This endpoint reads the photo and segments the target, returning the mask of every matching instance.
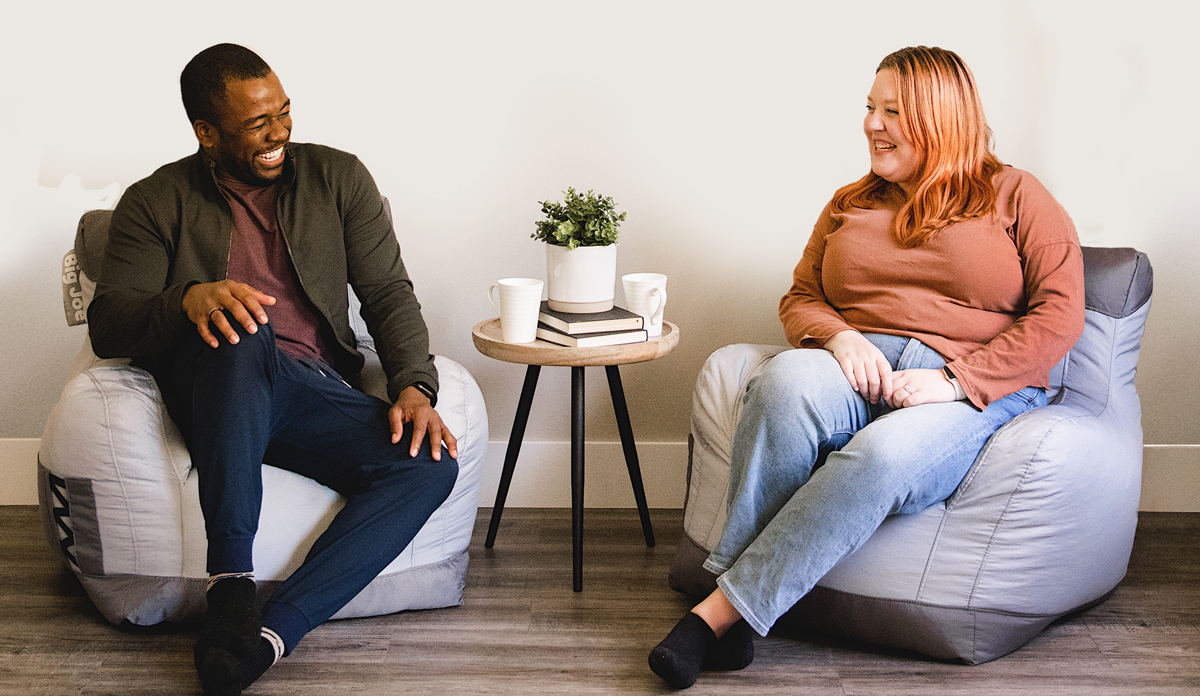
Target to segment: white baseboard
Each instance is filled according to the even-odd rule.
[[[0,505],[36,505],[38,501],[36,472],[40,438],[0,438]]]
[[[1146,445],[1144,449],[1143,484],[1140,509],[1144,511],[1179,512],[1200,512],[1200,445]],[[570,507],[570,448],[568,442],[525,442],[517,463],[506,506],[517,507]],[[681,508],[685,497],[687,446],[685,442],[643,442],[638,444],[638,454],[649,508]],[[585,503],[586,507],[611,508],[634,507],[634,501],[620,443],[614,442],[587,443],[585,451]],[[0,505],[37,505],[36,464],[40,440],[36,438],[0,438]],[[494,502],[507,442],[493,441],[484,460],[479,505],[490,508]]]
[[[570,442],[523,442],[506,501],[506,507],[571,507]],[[648,508],[682,508],[686,492],[687,442],[637,442],[637,451]],[[585,507],[610,508],[632,508],[636,506],[621,444],[617,442],[587,442],[584,453],[584,493]],[[492,441],[485,458],[479,498],[480,507],[493,507],[508,442]]]
[[[1200,512],[1200,445],[1145,445],[1140,510],[1158,512]]]

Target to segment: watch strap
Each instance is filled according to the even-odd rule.
[[[948,366],[943,366],[942,369],[944,374],[955,390],[955,399],[960,401],[966,399],[966,395],[955,376]]]

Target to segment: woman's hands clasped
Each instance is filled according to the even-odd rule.
[[[882,399],[893,408],[903,408],[922,404],[955,401],[956,391],[940,369],[911,369],[894,371],[881,351],[858,331],[846,330],[836,334],[822,346],[834,356],[853,389],[873,405]]]
[[[836,334],[822,346],[834,356],[853,389],[874,405],[882,398],[889,399],[893,390],[893,373],[889,362],[879,349],[856,330],[845,330]]]
[[[894,372],[892,381],[893,392],[884,398],[892,408],[902,408],[929,403],[951,402],[956,400],[956,391],[941,369],[908,369]]]

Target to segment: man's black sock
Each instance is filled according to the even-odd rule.
[[[274,647],[266,637],[262,637],[255,652],[249,661],[243,664],[242,677],[242,688],[248,687],[255,681],[277,661],[277,655]]]
[[[211,585],[207,593],[208,606],[204,628],[194,647],[195,664],[206,696],[234,696],[241,691],[243,679],[243,665],[250,662],[258,650],[261,639],[261,618],[255,598],[255,584],[252,578],[234,577],[219,580]]]
[[[202,651],[198,641],[196,653],[196,665],[205,696],[238,696],[272,666],[277,658],[274,647],[266,637],[260,637],[258,646],[248,655],[240,659],[221,647],[210,647]]]
[[[216,646],[222,647],[240,658],[248,657],[257,647],[262,625],[262,619],[256,600],[256,586],[253,578],[237,577],[218,581],[212,584],[206,595],[208,605],[203,636]]]
[[[226,649],[207,644],[203,635],[194,648],[195,664],[205,696],[238,696],[242,691],[241,661]]]
[[[690,687],[697,679],[706,655],[717,643],[717,639],[713,631],[703,619],[690,611],[676,625],[664,640],[651,650],[648,659],[650,668],[673,688],[681,689]]]

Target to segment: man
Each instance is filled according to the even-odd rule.
[[[220,43],[197,54],[180,74],[183,100],[200,152],[165,166],[127,190],[114,212],[100,280],[88,313],[94,350],[100,357],[130,357],[155,375],[170,413],[186,438],[197,471],[208,540],[208,609],[203,633],[195,645],[195,663],[206,694],[237,694],[295,646],[302,636],[337,612],[399,554],[449,494],[457,476],[457,443],[434,409],[438,383],[425,325],[380,195],[368,172],[354,156],[318,145],[290,143],[291,105],[278,78],[258,55],[240,46]],[[315,543],[301,567],[283,583],[259,613],[255,599],[252,552],[261,502],[261,466],[264,462],[308,476],[346,496],[346,505]],[[363,363],[348,322],[347,282],[356,292],[388,377],[389,404],[351,388]]]

